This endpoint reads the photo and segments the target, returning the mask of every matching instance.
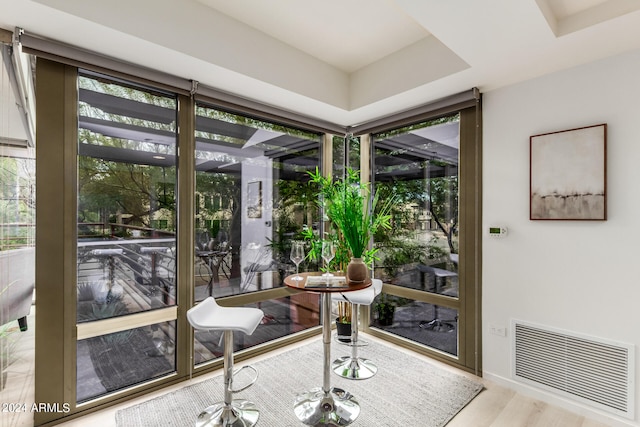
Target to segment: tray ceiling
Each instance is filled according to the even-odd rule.
[[[150,0],[95,2],[80,0],[1,0],[0,28],[11,29],[19,25],[29,33],[53,39],[119,59],[198,81],[204,85],[342,125],[354,125],[476,87],[486,91],[632,50],[640,48],[640,2],[635,0],[508,0],[485,2],[474,0],[326,0],[319,2],[296,0]]]

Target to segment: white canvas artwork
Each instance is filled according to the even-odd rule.
[[[532,136],[530,140],[530,220],[606,220],[606,124]]]

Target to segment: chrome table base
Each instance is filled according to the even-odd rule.
[[[256,425],[259,417],[259,412],[253,402],[241,399],[231,401],[233,402],[229,405],[222,403],[210,406],[200,413],[196,421],[196,427],[252,427]]]
[[[318,427],[329,426],[346,426],[352,423],[360,413],[360,407],[356,399],[350,393],[338,388],[331,388],[330,383],[330,358],[331,330],[330,320],[331,300],[329,293],[325,292],[322,296],[323,345],[323,387],[316,388],[298,395],[294,403],[294,411],[298,419],[305,424]]]
[[[360,412],[360,407],[354,397],[350,393],[338,388],[331,388],[327,394],[319,387],[298,395],[294,404],[294,411],[299,420],[307,425],[316,426],[346,426],[352,423],[358,416]]]
[[[363,358],[348,356],[337,358],[332,364],[332,369],[334,373],[344,378],[358,380],[371,378],[373,376],[377,373],[377,366],[372,361]]]

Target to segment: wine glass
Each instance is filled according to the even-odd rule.
[[[331,241],[323,241],[322,246],[321,255],[325,262],[325,267],[327,270],[322,276],[327,277],[331,277],[334,275],[329,272],[329,264],[331,260],[335,257],[335,244]]]
[[[291,279],[297,281],[303,280],[303,277],[299,275],[299,265],[303,260],[305,255],[304,250],[304,242],[298,241],[293,241],[292,244],[290,258],[296,266],[296,275]]]

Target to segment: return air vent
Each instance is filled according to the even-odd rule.
[[[634,376],[633,369],[635,363],[633,346],[578,335],[529,324],[519,321],[514,321],[512,330],[514,347],[512,368],[514,377],[529,383],[604,410],[630,419],[634,419]]]

